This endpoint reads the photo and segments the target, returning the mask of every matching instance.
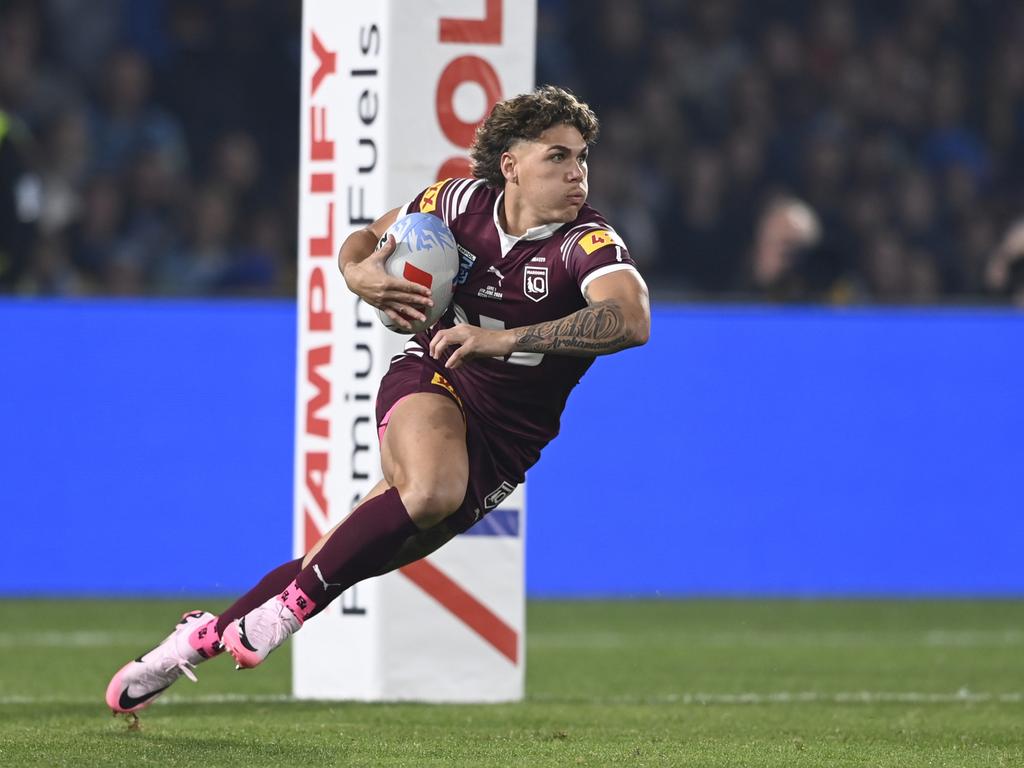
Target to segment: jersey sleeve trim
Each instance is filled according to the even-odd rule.
[[[643,286],[647,288],[646,284],[638,270],[631,264],[622,263],[606,265],[593,270],[584,277],[580,284],[580,288],[581,294],[586,295],[586,289],[593,280],[611,273],[622,270],[631,270]]]
[[[447,178],[436,182],[422,191],[414,198],[399,209],[399,218],[414,212],[433,214],[442,220],[447,226],[451,226],[458,217],[467,210],[476,192],[486,185],[484,180],[471,178]]]
[[[449,189],[442,195],[444,206],[446,223],[450,224],[466,211],[471,199],[478,189],[484,184],[483,180],[475,179],[461,179],[450,185]]]
[[[484,181],[470,178],[460,178],[458,179],[447,179],[437,183],[424,192],[419,205],[419,211],[425,213],[433,213],[441,218],[447,226],[451,226],[458,217],[466,210],[473,195],[482,185]]]

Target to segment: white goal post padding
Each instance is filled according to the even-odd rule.
[[[375,391],[392,355],[399,353],[405,338],[382,327],[375,313],[347,290],[336,266],[336,254],[346,236],[442,177],[468,175],[467,151],[476,126],[495,101],[533,88],[536,11],[534,0],[306,0],[303,7],[295,482],[293,551],[299,557],[380,479],[374,411]],[[505,701],[522,699],[525,667],[525,492],[521,486],[479,525],[418,564],[356,585],[293,637],[293,694],[301,698],[374,700]]]

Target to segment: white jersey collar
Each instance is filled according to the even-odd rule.
[[[552,236],[563,224],[559,222],[554,222],[529,228],[522,236],[513,236],[506,233],[500,222],[499,212],[504,196],[504,190],[501,190],[495,202],[493,212],[493,218],[495,227],[498,233],[502,259],[520,240],[539,240]]]

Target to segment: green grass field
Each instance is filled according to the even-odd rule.
[[[302,703],[288,701],[290,653],[280,651],[258,670],[236,673],[224,657],[199,667],[199,685],[182,680],[142,716],[140,731],[132,731],[103,707],[103,691],[115,669],[163,637],[181,611],[195,607],[196,601],[5,601],[0,607],[0,766],[511,766],[951,766],[1024,766],[1024,602],[802,602],[788,601],[532,602],[528,608],[528,699],[522,704],[467,706],[396,704]],[[225,601],[206,601],[216,610]]]

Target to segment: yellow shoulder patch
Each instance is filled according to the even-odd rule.
[[[597,229],[585,232],[578,242],[580,246],[588,255],[602,247],[609,245],[616,245],[623,246],[621,239],[614,231],[606,229]]]
[[[443,187],[451,178],[447,178],[437,182],[429,187],[423,194],[420,201],[419,208],[420,212],[425,213],[432,213],[436,208],[438,195]]]

